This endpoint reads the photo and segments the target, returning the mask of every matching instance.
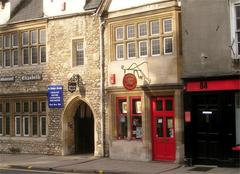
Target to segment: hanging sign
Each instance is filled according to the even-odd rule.
[[[137,84],[137,80],[134,74],[128,73],[126,75],[125,73],[123,80],[123,84],[124,88],[126,88],[128,90],[132,90],[136,88]]]
[[[63,106],[63,86],[59,85],[50,85],[52,86],[48,86],[48,104],[49,108],[62,108]]]

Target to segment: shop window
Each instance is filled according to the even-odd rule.
[[[38,121],[37,116],[32,116],[32,134],[33,136],[37,136],[38,134]]]
[[[30,120],[29,116],[24,116],[23,119],[23,135],[25,136],[29,136],[29,131],[30,127],[29,129],[30,123],[29,124]]]
[[[32,99],[26,100],[26,97],[24,100],[20,98],[12,98],[14,99],[4,100],[0,100],[0,122],[1,120],[0,127],[1,125],[0,135],[3,136],[9,135],[12,136],[33,136],[37,137],[42,136],[46,136],[47,134],[46,113],[46,107],[47,107],[45,99],[42,98],[38,100],[39,99]],[[13,107],[10,106],[12,105]],[[42,132],[39,131],[41,130]]]
[[[47,128],[46,123],[46,117],[45,116],[41,116],[40,119],[40,128],[41,136],[46,136],[47,132],[46,126]]]
[[[139,97],[130,97],[128,101],[127,98],[128,97],[119,97],[121,98],[117,98],[117,121],[118,135],[118,139],[141,139],[142,137],[142,117],[141,98]],[[130,137],[127,136],[130,135]],[[130,134],[127,133],[129,132]]]
[[[238,144],[239,146],[240,142],[240,92],[236,92],[235,97],[235,115],[236,119],[235,117],[236,123],[236,144]]]
[[[142,113],[141,102],[141,98],[137,97],[138,98],[132,97],[130,99],[131,108],[130,112],[131,122],[132,139],[141,139],[142,137]]]
[[[5,119],[5,133],[6,135],[10,135],[10,116],[7,112]]]
[[[15,116],[15,136],[21,136],[21,117],[19,116]]]
[[[3,118],[1,114],[0,117],[0,135],[3,135]]]
[[[117,98],[117,120],[118,134],[118,138],[121,139],[125,139],[127,138],[128,128],[127,130],[128,126],[128,121],[127,110],[128,108],[127,103],[127,99],[125,98]]]

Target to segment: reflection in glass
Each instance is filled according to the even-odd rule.
[[[166,131],[167,137],[171,137],[171,139],[174,135],[173,128],[173,118],[167,118],[167,122]]]
[[[156,132],[158,137],[163,137],[163,119],[164,118],[160,117],[156,119]]]

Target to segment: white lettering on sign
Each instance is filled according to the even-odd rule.
[[[42,78],[42,74],[31,74],[29,75],[23,75],[21,78],[22,81],[28,81],[37,80],[41,80]]]
[[[212,111],[202,111],[202,114],[212,114]]]

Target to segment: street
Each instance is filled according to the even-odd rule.
[[[0,169],[0,174],[71,174],[73,173],[61,172],[45,171],[32,170],[16,169]],[[83,173],[75,173],[78,174],[85,174]]]

